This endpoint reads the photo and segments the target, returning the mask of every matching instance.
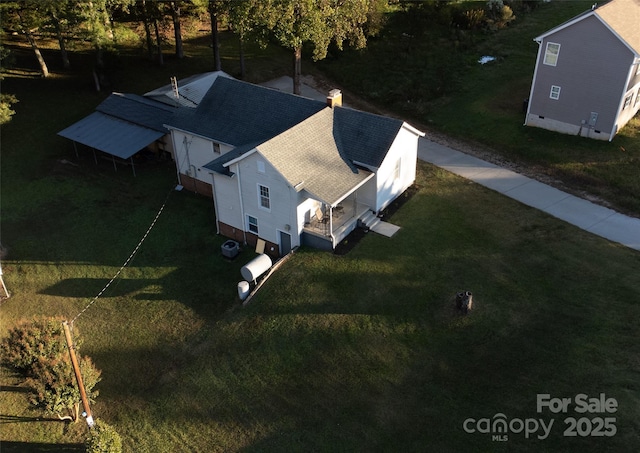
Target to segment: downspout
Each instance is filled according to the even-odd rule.
[[[609,142],[611,142],[614,136],[617,131],[617,127],[618,119],[620,115],[627,91],[627,87],[628,87],[631,79],[635,73],[633,67],[640,64],[640,62],[635,62],[631,64],[628,76],[625,82],[620,100],[615,118],[612,130],[609,137]]]
[[[178,184],[182,185],[179,168],[179,162],[180,160],[178,155],[177,154],[179,149],[176,145],[174,132],[172,129],[171,134],[171,139],[173,147],[175,160],[176,164],[176,168]]]
[[[239,163],[236,163],[237,170],[236,172],[238,179],[238,189],[239,201],[240,205],[241,217],[243,236],[243,240],[244,244],[247,244],[246,231],[245,216],[242,197],[241,182],[240,167]]]
[[[333,206],[329,205],[329,231],[331,239],[332,245],[332,249],[335,249],[336,245],[335,241],[336,241],[335,237],[333,233]]]
[[[214,213],[216,217],[216,234],[220,234],[218,208],[216,199],[215,178],[214,174],[213,172],[209,172],[212,182],[212,196],[214,207]]]
[[[523,125],[527,125],[527,120],[530,113],[531,106],[531,102],[533,98],[535,84],[536,82],[537,73],[540,60],[541,53],[543,40],[539,40],[533,39],[539,45],[536,61],[532,83],[528,102],[527,103],[527,110],[525,114],[525,121]]]

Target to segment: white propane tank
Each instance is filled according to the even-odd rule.
[[[246,281],[240,281],[238,284],[237,288],[238,292],[238,295],[241,301],[243,301],[247,298],[249,294],[250,286],[248,282]]]
[[[269,256],[265,254],[261,254],[241,268],[241,274],[243,278],[247,281],[254,281],[268,270],[272,265],[272,261]]]

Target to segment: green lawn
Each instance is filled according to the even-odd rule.
[[[105,95],[93,93],[89,75],[80,71],[41,80],[12,76],[3,81],[3,89],[19,97],[14,120],[2,128],[1,241],[10,250],[3,264],[4,279],[13,295],[0,306],[0,337],[19,319],[36,315],[75,317],[121,267],[165,201],[164,212],[128,269],[74,324],[84,341],[81,353],[90,355],[103,373],[93,414],[113,425],[122,436],[127,452],[307,451],[568,452],[635,451],[640,442],[640,335],[635,320],[640,316],[640,254],[597,237],[429,165],[420,163],[415,193],[389,220],[403,228],[391,239],[369,233],[344,257],[302,248],[276,272],[246,308],[238,303],[236,289],[240,267],[255,255],[247,249],[232,263],[222,258],[210,200],[174,190],[175,172],[172,162],[140,162],[136,179],[128,169],[81,154],[80,168],[62,161],[76,161],[72,145],[54,134],[93,110]],[[66,425],[30,408],[20,378],[3,367],[0,377],[0,437],[3,451],[79,451],[86,425]],[[536,412],[536,394],[560,397],[603,394],[618,401],[614,437],[563,437],[565,416],[583,417],[571,408],[567,415]],[[186,64],[169,59],[163,69],[122,54],[122,69],[114,75],[114,90],[141,92],[165,83],[171,74],[206,68],[206,47],[195,42]],[[466,433],[462,426],[466,419],[492,418],[502,412],[509,419],[555,419],[551,434],[545,441],[510,432],[508,442],[492,441],[490,434]],[[267,79],[277,67],[288,69],[288,54],[272,49],[252,67],[251,80]],[[460,290],[473,290],[476,308],[468,317],[456,313],[452,297]],[[612,414],[586,414],[589,419]]]

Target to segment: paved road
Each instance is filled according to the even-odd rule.
[[[421,137],[419,144],[418,157],[423,160],[512,198],[606,239],[640,251],[640,219],[630,217],[559,190],[530,178]],[[292,79],[286,76],[263,84],[287,92],[292,92]],[[302,96],[320,100],[326,99],[326,93],[321,93],[313,87],[302,83]]]

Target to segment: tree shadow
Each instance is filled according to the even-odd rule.
[[[63,444],[41,443],[35,443],[12,441],[2,441],[2,453],[30,453],[75,452],[85,452],[85,448],[83,444]]]
[[[10,385],[0,385],[0,392],[4,392],[25,393],[30,393],[31,389],[27,387],[16,386]]]
[[[6,415],[0,415],[0,424],[16,423],[29,422],[68,422],[68,420],[62,420],[58,418],[52,417],[36,417],[28,416]],[[4,441],[2,446],[4,447]]]

